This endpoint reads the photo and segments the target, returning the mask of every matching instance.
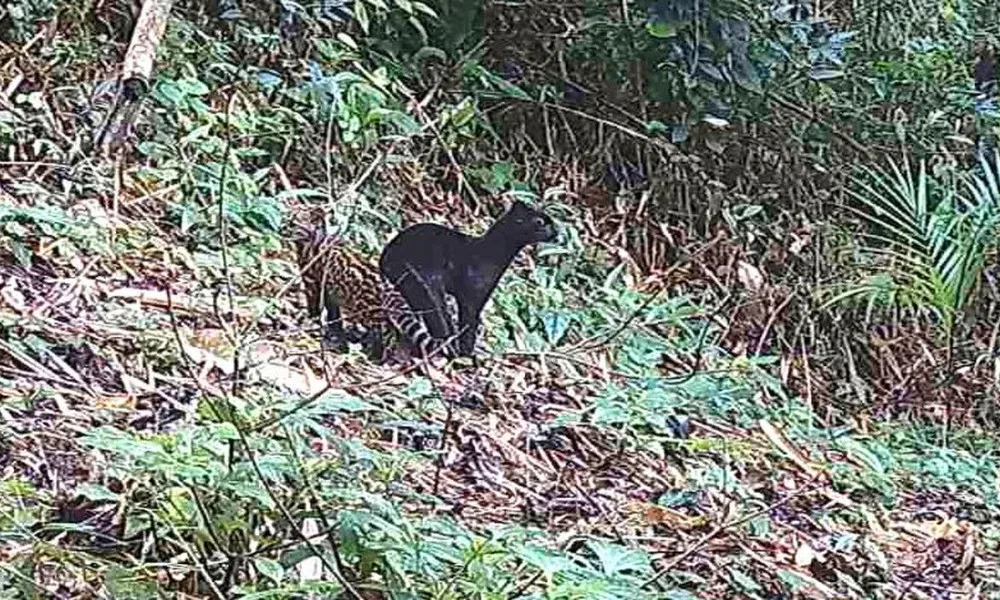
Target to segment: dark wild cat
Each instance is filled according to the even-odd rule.
[[[473,356],[482,310],[501,277],[521,249],[530,244],[553,241],[557,234],[554,222],[548,215],[516,200],[504,215],[482,236],[471,236],[441,225],[426,223],[414,225],[399,233],[383,250],[380,261],[380,273],[400,291],[412,310],[421,316],[437,346],[447,343],[442,350],[448,356],[456,355],[450,340],[458,336],[458,356]],[[446,295],[454,296],[458,312],[458,331],[447,309]]]

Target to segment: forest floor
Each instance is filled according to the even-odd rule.
[[[965,452],[937,447],[930,432],[872,424],[872,431],[834,432],[811,424],[808,409],[764,384],[762,375],[719,376],[717,370],[732,371],[732,361],[721,355],[707,359],[699,372],[656,378],[618,372],[613,344],[567,346],[550,351],[485,354],[480,365],[371,365],[356,348],[348,355],[322,355],[294,287],[275,310],[266,310],[291,280],[275,277],[270,286],[232,298],[185,275],[172,256],[184,251],[151,243],[127,252],[62,251],[70,244],[59,235],[34,241],[30,268],[5,261],[0,299],[3,442],[2,456],[4,528],[29,527],[0,545],[6,565],[16,564],[25,552],[59,553],[60,562],[39,565],[35,581],[60,597],[92,597],[95,573],[105,572],[88,554],[125,536],[128,522],[121,496],[140,483],[119,472],[109,450],[123,451],[122,440],[94,440],[94,432],[110,425],[138,436],[191,433],[188,444],[197,444],[208,398],[225,399],[256,419],[252,435],[283,437],[288,422],[322,424],[323,434],[306,427],[305,441],[319,457],[336,456],[338,440],[354,440],[399,462],[400,481],[410,489],[401,505],[410,514],[450,515],[469,530],[482,532],[513,524],[542,528],[559,548],[595,537],[642,549],[653,559],[647,576],[698,588],[698,597],[722,597],[743,586],[760,597],[776,578],[813,597],[888,597],[872,590],[913,590],[914,597],[976,597],[975,589],[995,589],[997,565],[995,522],[990,514],[997,473]],[[96,237],[129,236],[149,226],[91,206],[89,227],[102,227]],[[185,462],[164,448],[132,448],[147,478]],[[40,207],[35,199],[4,194],[5,210],[23,213]],[[80,203],[70,201],[65,214],[82,213]],[[685,413],[688,423],[666,419],[672,413]]]
[[[942,442],[942,428],[919,421],[866,419],[829,426],[813,399],[789,392],[782,358],[727,350],[711,342],[719,315],[689,292],[699,281],[675,287],[630,279],[607,254],[584,257],[581,249],[596,246],[578,212],[561,215],[562,244],[527,251],[514,263],[487,311],[479,364],[370,364],[356,347],[347,355],[324,355],[306,315],[290,245],[274,230],[259,233],[289,182],[281,168],[245,169],[274,202],[250,208],[191,201],[202,175],[167,177],[167,172],[186,172],[183,161],[136,154],[117,160],[84,154],[77,144],[92,130],[72,117],[93,63],[78,58],[70,94],[48,74],[68,39],[55,35],[31,49],[48,63],[0,60],[0,138],[12,141],[0,167],[0,582],[0,598],[166,597],[248,597],[313,581],[335,581],[330,561],[306,566],[322,538],[299,540],[296,530],[338,531],[342,559],[359,587],[371,579],[390,589],[441,590],[439,597],[710,598],[1000,598],[1000,481],[995,444],[983,431],[957,428]],[[200,136],[182,128],[186,113],[158,141]],[[213,215],[235,215],[225,244]],[[193,110],[220,117],[226,103],[215,99]],[[383,243],[392,226],[357,234]],[[480,213],[461,226],[481,230],[489,220]],[[161,97],[151,100],[158,111],[179,110]],[[225,159],[187,166],[208,173]],[[693,240],[692,253],[714,242]],[[425,218],[441,221],[440,206]]]

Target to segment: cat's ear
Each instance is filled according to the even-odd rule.
[[[316,236],[326,232],[326,210],[323,205],[304,203],[294,203],[289,207],[287,220],[285,224],[286,230],[292,235],[298,238],[312,239]]]
[[[508,213],[514,215],[527,213],[531,210],[528,204],[514,195],[509,202],[505,202],[504,214]]]
[[[485,202],[486,207],[486,211],[489,217],[494,220],[498,220],[508,213],[511,207],[511,202],[508,198],[508,194],[497,194]]]

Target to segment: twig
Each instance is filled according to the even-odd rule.
[[[193,550],[181,534],[177,529],[172,519],[165,519],[167,526],[174,536],[174,543],[178,546],[196,562],[198,571],[199,571],[209,587],[218,600],[226,600],[226,595],[212,578],[209,572],[209,562],[208,558],[196,543]],[[173,501],[168,498],[167,503],[171,506],[174,511],[178,511],[179,514],[183,514],[180,509]]]
[[[456,174],[460,188],[464,188],[473,201],[473,208],[478,209],[481,204],[479,198],[474,189],[467,181],[463,171],[449,145],[444,139],[440,131],[432,119],[428,118],[423,108],[422,104],[418,103],[416,106],[416,113],[423,119],[425,128],[429,128],[448,157],[449,161],[456,170]],[[407,96],[412,101],[416,100],[412,95],[408,93]]]
[[[433,482],[432,493],[435,497],[438,493],[440,481],[440,476],[444,466],[445,458],[447,451],[447,443],[451,427],[454,410],[453,402],[449,399],[445,398],[443,394],[439,394],[446,405],[446,414],[445,421],[442,428],[442,436],[439,453],[436,462]],[[435,389],[437,385],[428,377]]]
[[[641,584],[641,588],[646,588],[657,582],[662,576],[672,570],[684,560],[706,545],[714,538],[728,529],[741,525],[782,506],[802,495],[815,489],[819,484],[814,477],[808,484],[799,490],[764,508],[753,512],[740,518],[729,521],[720,525],[689,546],[685,550],[662,566],[658,572]]]
[[[201,387],[199,379],[195,376],[190,358],[184,350],[184,346],[174,312],[168,309],[168,313],[175,338],[185,366],[189,369],[189,374],[205,395],[210,408],[217,418],[231,424],[237,433],[241,445],[259,482],[287,522],[288,526],[300,540],[308,546],[310,550],[334,576],[354,600],[363,600],[363,598],[328,560],[309,538],[302,533],[296,525],[295,520],[282,503],[263,473],[247,438],[247,432],[239,421],[238,415],[229,410],[227,415],[221,412],[212,400],[210,395]],[[242,559],[244,554],[234,555],[234,559]],[[170,295],[168,286],[167,291],[169,301]]]
[[[820,119],[814,114],[810,114],[808,110],[777,94],[773,91],[752,90],[765,99],[770,99],[780,106],[800,116],[820,125],[836,137],[840,139],[850,146],[856,151],[869,160],[873,158],[871,152],[865,147],[849,136],[833,126]]]
[[[217,214],[220,232],[220,251],[231,322],[227,322],[219,316],[220,327],[230,335],[234,353],[233,358],[233,371],[232,392],[235,398],[238,394],[238,388],[240,379],[241,335],[235,310],[235,301],[233,288],[232,273],[229,260],[228,239],[228,221],[225,215],[225,184],[227,179],[229,162],[232,146],[231,126],[230,122],[233,105],[238,94],[234,93],[230,95],[227,101],[223,124],[225,131],[225,141],[217,194],[218,198]]]
[[[724,239],[721,229],[714,238],[694,252],[682,257],[664,273],[661,283],[653,294],[649,295],[643,303],[602,340],[594,341],[596,337],[581,342],[573,349],[583,351],[595,349],[606,345],[620,334],[666,290],[669,276],[681,267],[703,254]]]
[[[322,537],[327,537],[338,570],[345,578],[349,578],[352,582],[357,580],[357,574],[343,575],[349,571],[342,558],[333,534],[337,530],[337,526],[331,523],[325,510],[316,510],[317,515],[324,527]],[[311,500],[318,509],[323,506],[322,500],[316,491],[314,482],[304,464],[301,457],[294,444],[290,444],[289,449],[294,459],[294,463],[305,483],[305,489]],[[283,429],[288,439],[292,438],[292,433],[287,426],[283,425]]]
[[[795,294],[789,294],[779,306],[773,311],[771,313],[758,339],[755,350],[754,355],[759,356],[770,330],[773,326],[778,316],[787,306],[793,298]]]
[[[337,580],[344,588],[349,596],[355,600],[365,600],[360,594],[335,566],[331,564],[326,557],[307,535],[303,533],[296,525],[295,519],[281,501],[262,471],[243,429],[234,420],[231,421],[239,437],[256,476],[292,531],[310,550],[315,557],[319,559],[327,570],[332,573]]]

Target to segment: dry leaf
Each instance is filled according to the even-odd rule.
[[[6,282],[3,288],[0,288],[0,296],[7,305],[19,313],[24,313],[28,310],[26,299],[23,293],[18,289],[16,279],[12,277]]]
[[[155,392],[155,387],[147,382],[132,376],[126,373],[120,373],[120,378],[123,386],[129,394],[134,394],[136,390],[148,393]]]
[[[310,371],[290,367],[276,363],[265,363],[248,370],[248,379],[252,381],[258,378],[271,384],[282,387],[290,391],[308,395],[317,393],[326,388],[326,382]]]
[[[974,563],[976,555],[976,549],[975,536],[969,533],[966,537],[959,569],[962,572],[968,572]]]
[[[800,567],[808,567],[816,560],[817,555],[814,549],[807,543],[803,542],[796,551],[794,559],[796,565]]]
[[[765,419],[761,419],[758,423],[768,440],[798,466],[809,475],[816,478],[820,473],[819,469],[810,462],[801,451],[798,450],[775,426]]]
[[[315,556],[310,556],[301,561],[296,567],[299,575],[299,582],[320,581],[323,576],[323,569],[321,560]],[[319,531],[316,519],[308,518],[303,521],[301,532],[307,539],[316,536]]]
[[[171,308],[176,311],[196,313],[211,316],[215,316],[215,309],[211,302],[194,298],[183,294],[172,293],[169,297],[166,291],[131,288],[120,288],[107,293],[109,298],[126,299],[134,299],[142,304],[166,309]],[[238,305],[243,298],[236,298],[237,305],[235,311],[236,315],[242,318],[249,318],[254,316],[254,312]],[[228,302],[220,304],[220,308],[224,313],[228,313]]]
[[[648,503],[633,503],[630,508],[632,513],[637,513],[647,525],[663,525],[673,530],[688,530],[705,526],[708,522],[706,518],[701,516],[692,517],[670,508]]]
[[[136,400],[134,396],[130,394],[117,394],[115,395],[104,395],[94,399],[94,407],[101,409],[113,409],[122,410],[120,409],[134,410],[136,405]]]
[[[936,540],[948,540],[953,539],[958,536],[960,529],[959,522],[953,517],[949,516],[939,522],[933,522],[929,523],[928,531]]]
[[[875,515],[869,510],[862,510],[869,529],[873,533],[875,538],[886,538],[888,535],[888,530],[882,526]]]
[[[954,517],[946,516],[942,516],[941,520],[933,521],[921,521],[916,523],[908,522],[894,522],[894,527],[911,534],[935,540],[951,540],[956,538],[960,533],[961,528],[959,523]]]
[[[752,292],[758,291],[764,284],[765,280],[761,271],[754,266],[744,261],[739,261],[737,265],[737,278],[742,285]]]
[[[224,330],[216,328],[198,329],[187,337],[187,341],[196,347],[201,349],[213,351],[220,354],[228,355],[232,354],[229,341]]]
[[[793,234],[793,241],[789,247],[789,251],[794,254],[798,255],[808,245],[811,240],[809,236],[800,236]]]

